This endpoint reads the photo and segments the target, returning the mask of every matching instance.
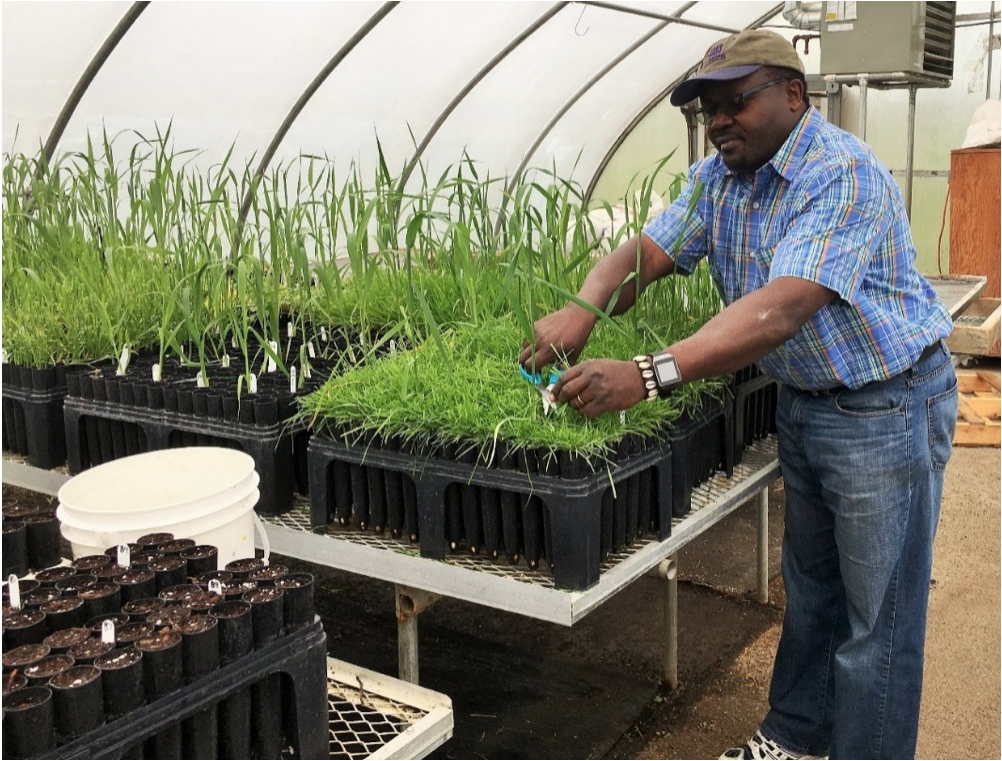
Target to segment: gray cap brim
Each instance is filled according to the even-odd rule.
[[[702,84],[710,82],[728,81],[745,77],[760,69],[762,65],[752,64],[719,69],[690,78],[679,84],[672,92],[670,96],[670,103],[674,106],[680,106],[698,97]]]

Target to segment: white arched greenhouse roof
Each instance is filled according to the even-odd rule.
[[[236,165],[284,162],[303,153],[329,156],[340,169],[353,161],[364,167],[374,165],[377,135],[390,168],[397,170],[419,155],[433,175],[467,153],[495,177],[517,173],[523,166],[550,167],[587,185],[632,124],[664,97],[667,88],[690,69],[713,41],[733,31],[764,22],[782,9],[782,3],[744,2],[543,3],[539,2],[337,2],[7,2],[3,2],[3,151],[34,154],[43,143],[56,152],[82,150],[88,137],[107,133],[127,142],[132,131],[151,137],[169,126],[176,148],[201,150],[196,162],[214,165],[232,148]]]

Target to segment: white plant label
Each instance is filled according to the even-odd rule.
[[[225,369],[230,367],[230,358],[229,354],[224,354],[221,360],[221,366]]]
[[[295,394],[297,390],[297,369],[294,365],[290,369],[290,392]]]
[[[10,604],[13,609],[21,609],[21,600],[18,577],[14,574],[11,574],[8,579]]]
[[[295,328],[294,324],[290,321],[287,325],[287,337],[291,339],[295,337]]]
[[[391,354],[395,354],[397,350],[397,345],[395,340],[393,339],[392,338],[389,342],[389,350]]]
[[[118,368],[116,374],[119,376],[124,376],[127,370],[131,356],[128,346],[125,346],[122,351],[119,361]]]
[[[277,365],[273,356],[269,354],[267,362],[267,372],[271,373],[277,371]],[[276,341],[268,341],[274,355],[277,355],[278,350],[278,346]]]
[[[1,348],[0,349],[0,361],[6,363],[7,359],[7,354],[5,349]]]
[[[626,426],[626,412],[624,411],[620,411],[619,417],[620,425]]]
[[[211,579],[208,584],[208,592],[215,594],[222,595],[222,582],[217,579]]]
[[[325,326],[320,326],[320,334],[321,340],[325,343],[329,342],[329,338]]]
[[[153,382],[158,383],[162,382],[162,372],[161,367],[159,363],[155,363],[152,367],[152,378]]]
[[[250,394],[256,394],[258,385],[257,382],[257,376],[252,373],[249,379],[249,390],[248,388]]]
[[[204,372],[200,370],[197,374],[196,378],[197,388],[206,388],[208,385],[207,379]]]
[[[236,337],[235,335],[231,337],[231,345],[233,349],[238,349],[239,345]]]
[[[114,645],[116,640],[115,624],[114,621],[109,619],[102,622],[101,629],[101,642]]]
[[[312,372],[310,364],[304,364],[303,369],[303,376],[304,380],[309,380],[312,376]]]
[[[129,569],[131,566],[131,550],[127,544],[119,544],[117,552],[117,564]]]
[[[316,358],[315,348],[312,341],[307,342],[307,351],[309,358],[313,359]]]

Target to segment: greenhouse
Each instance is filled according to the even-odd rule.
[[[1000,670],[1000,597],[1000,215],[1000,9],[996,2],[318,2],[147,2],[3,0],[2,412],[3,476],[3,754],[5,758],[999,758]]]

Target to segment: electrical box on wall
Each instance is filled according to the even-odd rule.
[[[945,80],[951,79],[953,74],[956,8],[956,2],[871,2],[825,2],[821,28],[820,74],[824,75],[875,74],[913,74]]]

